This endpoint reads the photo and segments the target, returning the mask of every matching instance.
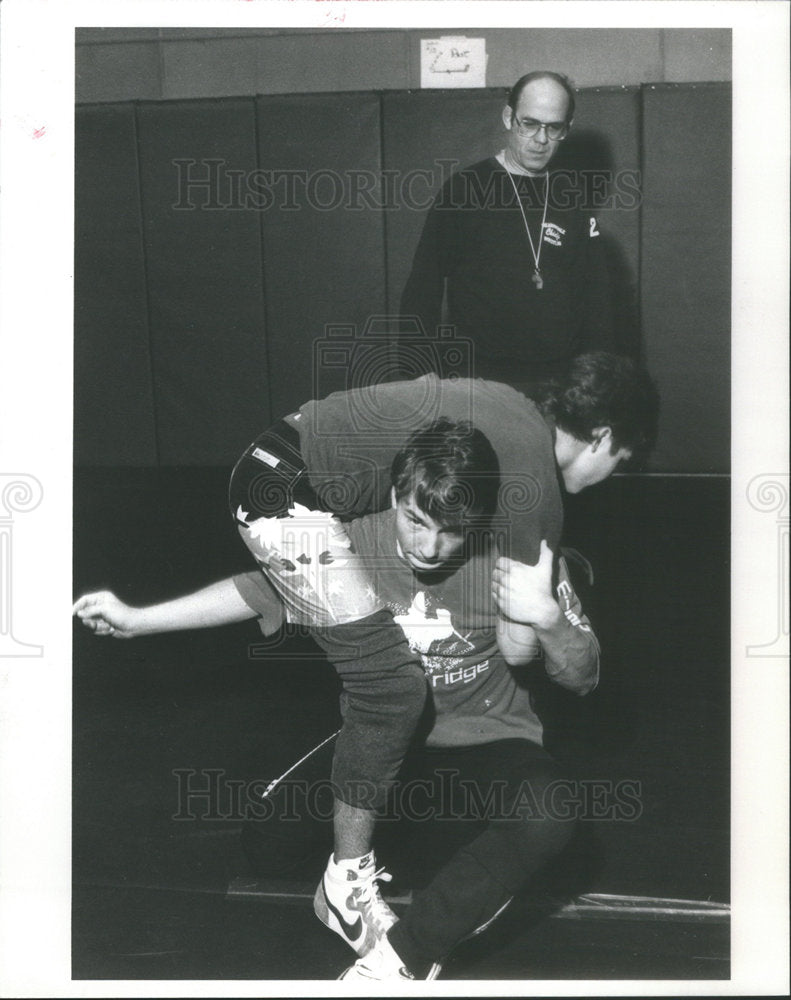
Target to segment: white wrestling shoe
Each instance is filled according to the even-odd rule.
[[[337,863],[330,857],[327,868],[314,896],[314,912],[323,923],[341,937],[361,956],[366,956],[398,918],[381,896],[378,881],[391,881],[391,876],[383,869],[376,870],[375,855],[371,852],[361,858]]]

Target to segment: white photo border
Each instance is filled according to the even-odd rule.
[[[498,27],[663,27],[732,28],[734,69],[732,598],[733,740],[733,967],[730,981],[530,981],[530,992],[564,996],[782,994],[788,988],[788,660],[747,654],[766,638],[784,591],[777,551],[777,521],[747,495],[761,476],[784,483],[788,514],[788,296],[789,4],[770,0],[697,2],[455,2],[252,0],[5,0],[0,11],[0,170],[0,474],[29,483],[16,489],[16,501],[30,509],[14,521],[14,629],[39,654],[0,657],[0,875],[0,993],[16,996],[261,996],[261,981],[72,981],[70,977],[71,607],[71,519],[73,272],[74,31],[76,26],[377,28]],[[342,984],[266,981],[263,990],[269,995],[345,995]],[[463,983],[466,995],[522,996],[525,983]],[[459,983],[431,983],[430,995],[454,995]],[[46,822],[37,812],[43,798],[47,806]]]

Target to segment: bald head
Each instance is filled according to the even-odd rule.
[[[569,78],[563,74],[547,71],[535,71],[524,75],[518,79],[509,92],[507,102],[508,106],[513,110],[515,110],[524,89],[534,81],[549,80],[562,87],[567,96],[568,104],[565,120],[569,122],[573,119],[575,108],[575,91],[574,86]]]

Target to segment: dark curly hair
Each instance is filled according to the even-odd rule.
[[[624,447],[631,450],[636,461],[644,458],[655,445],[658,427],[659,397],[657,387],[647,372],[628,357],[601,351],[581,355],[573,359],[565,375],[548,383],[539,402],[543,412],[553,418],[557,426],[579,440],[590,442],[594,439],[594,429],[606,426],[612,428],[613,450]]]
[[[488,438],[468,421],[453,421],[441,416],[431,424],[414,432],[394,458],[391,468],[391,477],[397,500],[412,494],[418,507],[443,527],[456,527],[465,522],[490,518],[496,509],[499,484],[499,464],[497,456]]]

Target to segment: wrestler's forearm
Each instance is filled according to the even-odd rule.
[[[72,610],[74,615],[87,628],[99,636],[110,636],[117,639],[126,639],[166,632],[225,625],[255,617],[256,613],[242,598],[232,578],[208,586],[186,596],[148,606],[134,607],[126,604],[109,591],[103,591],[85,594],[76,601]]]
[[[255,613],[242,598],[231,577],[208,586],[196,592],[165,602],[137,609],[137,633],[141,635],[189,629],[214,627],[239,622],[255,617]]]
[[[535,626],[534,631],[544,653],[546,675],[555,683],[579,695],[585,695],[597,686],[599,674],[599,646],[591,627],[586,623],[570,621],[558,605],[556,620],[548,627]]]
[[[498,647],[502,655],[508,664],[512,666],[522,666],[534,660],[541,655],[541,647],[538,641],[535,630],[529,625],[513,621],[502,616],[498,616],[496,630]]]

